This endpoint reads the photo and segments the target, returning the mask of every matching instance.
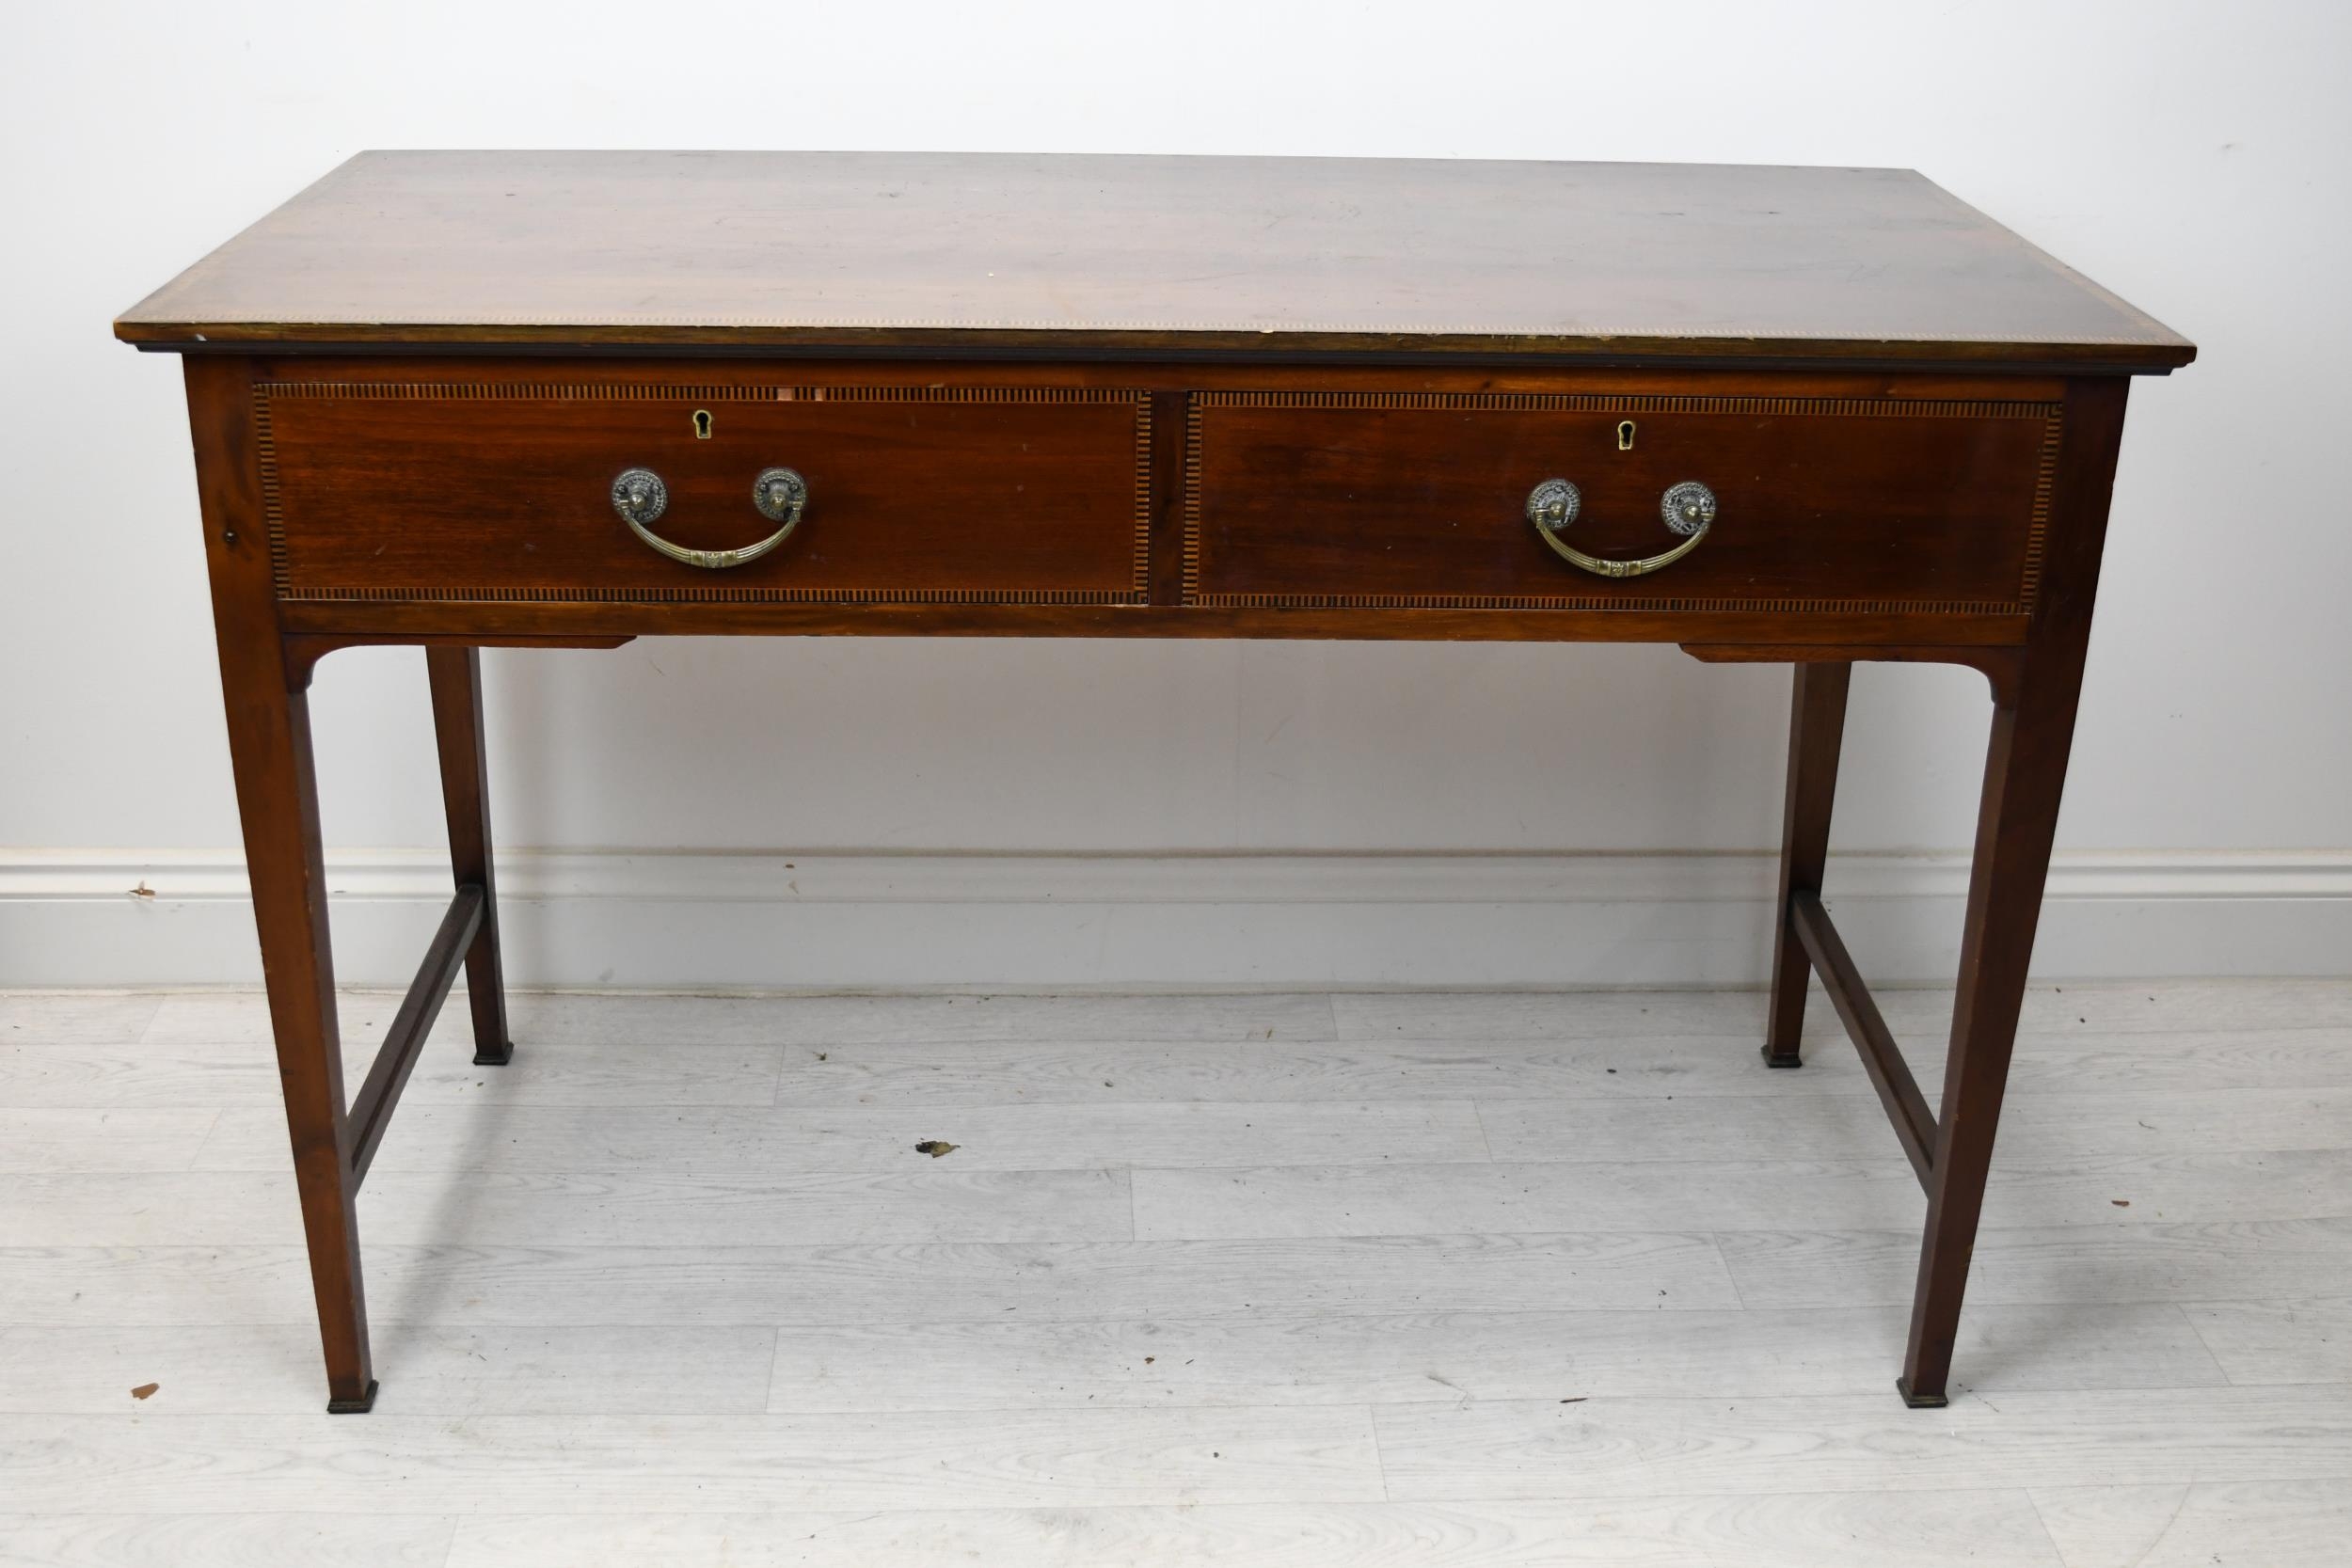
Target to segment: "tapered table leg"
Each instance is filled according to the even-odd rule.
[[[480,1065],[504,1065],[511,1059],[512,1044],[506,1020],[489,818],[479,649],[434,646],[425,650],[454,879],[458,886],[479,885],[484,893],[481,925],[466,957],[468,995],[476,1047],[473,1061]]]
[[[1943,1405],[1956,1333],[2050,858],[2075,707],[2078,671],[2027,673],[2014,704],[1996,707],[1980,811],[1925,1236],[1900,1390],[1913,1405]]]
[[[315,777],[306,696],[307,668],[289,660],[277,613],[265,511],[261,499],[249,362],[191,356],[184,365],[230,753],[263,970],[333,1413],[365,1411],[375,1397],[355,1214],[356,1193],[339,1037]]]
[[[1929,1190],[1929,1209],[1899,1391],[1912,1406],[1946,1404],[1953,1347],[2026,986],[2071,748],[2125,401],[2122,380],[2077,380],[2067,386],[2064,436],[2036,610],[2025,657],[2012,682],[1998,683],[1977,831],[1953,1018]]]
[[[272,1022],[328,1378],[330,1413],[366,1411],[374,1398],[355,1210],[357,1180],[352,1177],[307,697],[268,677],[278,662],[274,645],[256,657],[232,657],[223,627],[223,668],[232,760]]]
[[[1851,662],[1824,662],[1795,665],[1771,1002],[1763,1055],[1768,1067],[1795,1068],[1801,1065],[1800,1045],[1810,972],[1809,960],[1790,921],[1790,901],[1797,893],[1820,894],[1826,855],[1851,670]]]

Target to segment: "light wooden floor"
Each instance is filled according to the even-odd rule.
[[[1907,1412],[1892,1390],[1923,1202],[1856,1061],[1820,999],[1804,1070],[1763,1069],[1756,994],[845,998],[516,997],[515,1066],[473,1069],[450,1009],[360,1199],[382,1398],[373,1417],[327,1418],[263,1007],[257,995],[0,995],[0,1563],[323,1566],[1006,1565],[1787,1565],[1790,1568],[2285,1568],[2352,1561],[2352,982],[2038,988],[2028,1005],[1949,1409]],[[1894,992],[1887,1010],[1931,1083],[1946,995]],[[346,999],[355,1064],[381,1035],[393,997]]]

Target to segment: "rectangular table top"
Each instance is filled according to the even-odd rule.
[[[1151,355],[1439,353],[1486,356],[2048,366],[2163,372],[2194,357],[2189,342],[1912,171],[1876,168],[1352,159],[902,153],[381,151],[358,154],[122,315],[117,335],[149,348],[234,344],[698,347]]]

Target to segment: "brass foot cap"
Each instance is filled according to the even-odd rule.
[[[375,1401],[378,1386],[376,1380],[371,1379],[364,1395],[357,1400],[330,1399],[326,1407],[329,1414],[358,1414],[371,1411]]]
[[[1921,1395],[1914,1392],[1907,1378],[1899,1376],[1896,1385],[1906,1405],[1912,1408],[1943,1408],[1948,1404],[1947,1396],[1942,1393]]]

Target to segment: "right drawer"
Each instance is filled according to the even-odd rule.
[[[1204,606],[1610,610],[1991,615],[2026,614],[2034,596],[2061,426],[2058,403],[1726,395],[1644,396],[1559,394],[1213,391],[1196,394],[1188,413],[1185,602]]]

